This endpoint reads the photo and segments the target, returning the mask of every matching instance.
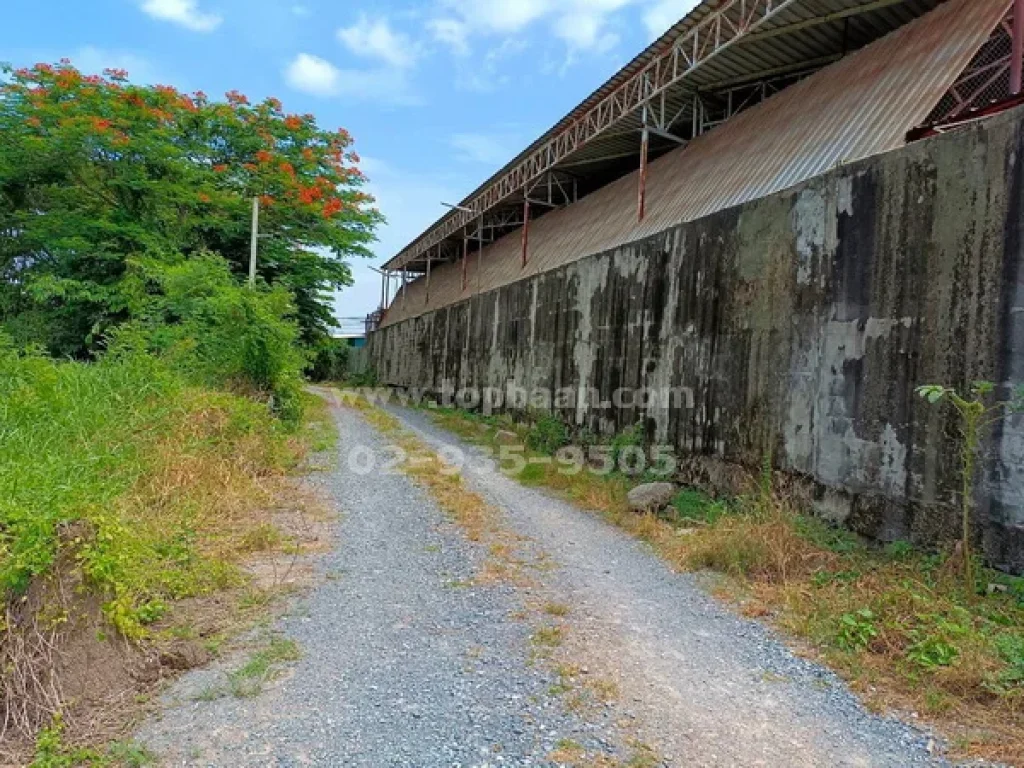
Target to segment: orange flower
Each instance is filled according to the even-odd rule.
[[[269,207],[273,205],[275,201],[273,197],[269,195],[264,195],[260,196],[260,202],[263,207]]]
[[[282,162],[279,166],[281,171],[290,175],[294,175],[295,173],[294,167],[290,163],[286,162]]]
[[[304,149],[303,148],[302,153],[303,157],[308,161],[313,161],[315,158],[315,154],[311,148],[308,147]]]
[[[303,122],[302,119],[294,115],[289,115],[284,121],[284,125],[289,131],[293,131],[297,130],[303,126]]]
[[[200,202],[205,203],[209,203],[211,198],[207,194],[203,193],[199,193],[198,198]]]
[[[249,105],[249,100],[247,97],[236,90],[231,90],[226,95],[227,100],[232,106]]]
[[[92,128],[98,132],[105,132],[110,129],[111,124],[109,120],[97,117],[91,117]]]
[[[332,198],[325,203],[322,212],[322,214],[325,219],[329,219],[335,214],[341,211],[343,206],[341,201],[337,198]]]
[[[217,173],[222,173],[227,171],[228,166],[225,164],[218,164],[213,166],[213,170]]]
[[[256,153],[256,159],[261,163],[268,163],[272,160],[272,155],[269,151],[261,150]]]
[[[41,120],[37,117],[30,117],[24,122],[31,127],[36,128],[41,127]]]
[[[299,194],[299,201],[308,205],[322,198],[323,194],[322,190],[315,186],[301,188]]]

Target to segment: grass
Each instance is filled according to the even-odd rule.
[[[265,647],[255,652],[243,666],[228,674],[229,693],[238,698],[248,698],[258,695],[262,690],[264,685],[274,679],[279,674],[283,664],[296,661],[302,656],[297,644],[290,639],[273,637]]]
[[[38,732],[44,737],[62,712],[67,715],[59,730],[75,744],[100,734],[78,734],[74,707],[59,696],[35,699],[42,686],[26,684],[45,679],[51,664],[45,656],[26,657],[13,633],[30,625],[48,647],[58,648],[62,631],[72,628],[94,603],[108,627],[97,631],[98,638],[122,635],[138,644],[183,639],[190,629],[173,624],[176,606],[227,589],[241,592],[247,578],[239,564],[254,553],[282,550],[294,544],[274,527],[270,510],[287,486],[285,478],[310,444],[329,445],[328,429],[309,425],[298,432],[275,417],[266,404],[232,393],[192,385],[166,364],[142,354],[112,357],[95,364],[62,362],[0,350],[0,578],[7,612],[0,619],[0,688],[8,713],[15,713],[15,729],[23,740]],[[54,603],[40,587],[50,582],[73,585],[66,602]],[[324,409],[317,400],[306,398],[311,425],[324,423]]]
[[[649,543],[658,554],[680,570],[717,572],[722,575],[715,594],[736,603],[743,615],[766,619],[789,634],[811,644],[820,659],[839,671],[872,707],[917,711],[935,722],[949,736],[957,755],[1024,764],[1024,581],[979,568],[977,594],[967,595],[960,583],[958,561],[946,555],[919,551],[904,542],[883,549],[869,547],[850,533],[797,513],[768,489],[751,499],[714,500],[694,489],[683,489],[663,516],[633,514],[625,497],[637,480],[620,475],[565,474],[557,463],[529,463],[525,483],[550,488]],[[498,428],[517,432],[528,446],[530,428],[511,424],[505,419],[440,410],[432,412],[438,424],[472,441],[498,447],[494,437]],[[526,457],[540,454],[528,447]]]
[[[64,743],[64,725],[59,715],[49,727],[42,729],[36,738],[35,749],[29,768],[80,768],[84,766],[91,768],[143,768],[157,764],[157,758],[146,749],[130,742],[113,742],[102,749],[70,747]]]

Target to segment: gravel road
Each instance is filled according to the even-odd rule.
[[[735,616],[703,592],[697,576],[674,574],[643,545],[594,516],[494,472],[466,472],[466,483],[503,512],[504,524],[554,561],[533,587],[470,583],[487,553],[467,540],[424,491],[402,474],[355,473],[346,459],[354,448],[369,449],[380,466],[388,443],[353,410],[335,407],[342,456],[334,469],[311,478],[340,512],[338,546],[319,563],[324,579],[273,630],[297,642],[303,656],[256,698],[210,697],[203,695],[238,659],[188,674],[166,694],[163,716],[146,723],[136,737],[171,765],[222,766],[552,766],[551,753],[566,739],[624,765],[628,752],[621,737],[624,727],[652,746],[660,764],[676,766],[891,766],[940,765],[927,735],[898,722],[869,714],[830,671],[796,657],[762,625]],[[524,606],[555,600],[569,607],[567,653],[588,673],[615,681],[616,701],[600,711],[572,709],[552,689],[559,681],[550,664],[535,663]],[[405,425],[430,444],[475,451],[434,426],[424,413],[393,409]]]
[[[164,715],[146,724],[135,737],[170,765],[209,766],[456,766],[543,765],[561,739],[570,739],[597,752],[616,753],[614,745],[603,745],[604,725],[569,715],[549,690],[558,680],[551,671],[531,662],[530,626],[511,617],[522,609],[522,596],[506,585],[467,586],[483,556],[446,518],[430,498],[402,474],[356,474],[345,457],[356,447],[374,452],[378,466],[387,457],[386,442],[353,410],[337,407],[334,414],[341,435],[337,467],[311,478],[340,512],[338,547],[319,564],[325,579],[274,629],[297,642],[303,655],[283,676],[254,698],[219,697],[211,701],[208,691],[223,682],[225,672],[245,662],[245,656],[187,674],[166,694]]]
[[[426,413],[394,407],[389,410],[409,428],[437,447],[449,446],[477,456],[466,464],[468,484],[502,511],[510,528],[534,541],[560,566],[549,573],[546,586],[572,606],[573,623],[583,639],[577,652],[592,661],[590,665],[614,677],[638,720],[641,735],[672,766],[881,766],[943,765],[929,736],[896,720],[869,714],[839,678],[823,667],[794,655],[771,631],[759,623],[738,617],[708,595],[695,575],[674,573],[643,544],[599,519],[540,490],[524,487],[498,472],[486,471],[478,450],[435,426]]]

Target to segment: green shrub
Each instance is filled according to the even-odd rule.
[[[542,414],[537,419],[527,435],[527,445],[533,450],[546,454],[553,454],[561,448],[569,444],[569,432],[564,422],[554,414]]]
[[[348,375],[348,366],[350,346],[347,340],[325,337],[316,344],[311,353],[311,361],[307,371],[308,378],[316,382],[339,381],[346,379]]]
[[[198,382],[215,387],[224,386],[244,394],[265,396],[282,419],[295,423],[300,416],[301,374],[306,362],[299,345],[299,329],[293,318],[294,308],[290,293],[280,288],[250,288],[239,283],[231,273],[227,262],[219,256],[207,254],[186,259],[175,257],[165,259],[145,258],[131,262],[126,291],[132,296],[132,315],[138,319],[113,332],[110,348],[113,355],[150,351],[163,357]]]

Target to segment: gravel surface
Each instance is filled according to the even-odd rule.
[[[537,543],[559,566],[546,576],[546,586],[570,605],[574,637],[581,638],[574,650],[592,666],[618,681],[622,700],[635,716],[642,736],[668,764],[683,766],[888,766],[943,765],[928,734],[898,721],[868,713],[840,679],[829,670],[794,655],[771,630],[758,623],[738,617],[703,591],[700,576],[674,573],[644,545],[601,520],[539,490],[526,488],[497,472],[482,470],[479,451],[435,426],[424,412],[392,408],[391,412],[431,444],[458,448],[476,456],[466,474],[467,484],[503,511],[509,527]]]
[[[272,630],[297,642],[303,656],[254,698],[210,695],[224,684],[226,673],[246,662],[246,653],[184,676],[166,695],[163,716],[145,724],[135,738],[171,765],[222,766],[541,766],[561,739],[571,739],[595,751],[614,753],[616,746],[603,744],[606,726],[565,713],[559,699],[548,691],[557,680],[544,664],[531,664],[530,626],[512,616],[521,610],[523,596],[507,586],[466,586],[485,554],[465,540],[427,495],[402,474],[356,474],[345,460],[353,447],[370,448],[380,465],[387,444],[356,412],[338,407],[334,412],[341,435],[337,467],[311,478],[335,504],[340,514],[338,547],[319,563],[324,580]]]

